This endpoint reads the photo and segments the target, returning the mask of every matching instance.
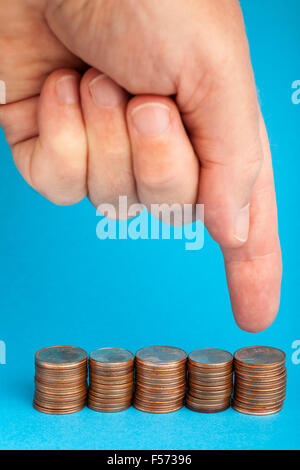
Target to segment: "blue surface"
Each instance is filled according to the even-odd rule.
[[[252,0],[242,2],[260,98],[269,133],[273,155],[284,266],[281,308],[277,320],[267,331],[259,334],[248,334],[238,329],[232,317],[221,255],[216,244],[206,235],[204,249],[199,252],[184,251],[184,241],[99,241],[96,236],[97,216],[94,208],[86,201],[69,208],[55,207],[29,188],[15,169],[2,132],[0,136],[0,208],[1,222],[0,245],[0,339],[7,345],[7,365],[0,365],[0,449],[7,449],[266,449],[300,449],[300,420],[300,365],[292,364],[292,342],[300,338],[299,289],[299,198],[300,148],[299,139],[300,105],[292,105],[292,82],[300,78],[299,2],[295,0]],[[178,346],[188,351],[201,347],[219,347],[233,351],[242,346],[258,344],[278,346],[286,351],[288,371],[288,396],[282,413],[268,417],[253,417],[240,414],[232,410],[213,415],[198,414],[186,409],[167,415],[151,415],[132,409],[116,414],[101,414],[85,409],[73,416],[45,416],[32,408],[34,366],[33,361],[35,351],[42,347],[56,344],[79,345],[88,351],[101,346],[120,346],[135,351],[140,347],[153,344],[165,344]]]

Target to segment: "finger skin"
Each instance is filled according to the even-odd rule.
[[[260,121],[260,134],[265,156],[263,168],[255,185],[251,200],[251,220],[249,238],[245,246],[235,249],[223,248],[223,252],[229,289],[233,312],[237,323],[243,330],[250,332],[259,332],[270,326],[276,317],[279,308],[282,272],[282,264],[280,244],[278,235],[276,202],[270,148],[264,122],[261,116]]]
[[[124,218],[125,214],[118,214],[119,196],[127,196],[128,205],[138,202],[136,193],[135,182],[133,174],[130,143],[127,129],[126,116],[126,109],[129,97],[127,93],[110,79],[95,69],[90,69],[84,76],[81,83],[81,99],[88,140],[88,197],[96,208],[101,204],[112,204],[116,209],[116,218]]]
[[[179,112],[173,100],[169,98],[154,96],[140,96],[132,99],[128,106],[127,117],[133,155],[134,171],[137,184],[137,189],[140,201],[151,211],[151,204],[179,204],[182,208],[184,204],[194,205],[197,199],[199,168],[199,163],[183,126]]]
[[[59,205],[68,205],[76,203],[85,197],[87,191],[86,186],[86,168],[87,154],[86,139],[79,98],[80,75],[68,69],[55,72],[48,77],[42,90],[38,105],[38,136],[29,138],[29,133],[19,129],[19,137],[26,138],[15,143],[12,147],[14,160],[19,170],[27,182],[42,195],[52,202]],[[68,99],[66,104],[57,92],[59,84],[66,84],[65,79],[71,80],[71,94]],[[32,117],[32,127],[34,122],[34,117]],[[25,119],[27,114],[24,107]]]
[[[0,106],[0,124],[3,128],[5,132],[5,136],[9,146],[13,146],[18,143],[38,136],[39,132],[38,127],[38,120],[37,120],[39,96],[36,96],[19,102],[3,105],[5,106]]]

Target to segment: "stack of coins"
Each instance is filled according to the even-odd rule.
[[[186,390],[186,366],[187,354],[182,350],[174,347],[162,346],[153,346],[140,349],[136,354],[136,389],[134,399],[134,406],[138,409],[142,411],[154,413],[166,413],[175,411],[181,408],[184,404],[184,398]]]
[[[266,415],[276,413],[282,409],[286,391],[286,377],[285,356],[284,352],[276,348],[259,346],[260,347],[249,347],[238,350],[234,355],[235,384],[234,391],[234,397],[232,407],[236,410],[243,413],[254,415]]]
[[[188,380],[189,386],[186,401],[186,406],[191,410],[204,413],[213,413],[222,411],[226,409],[230,406],[230,402],[233,386],[233,357],[229,352],[218,349],[199,349],[190,353],[188,357]]]
[[[70,346],[55,346],[42,349],[35,354],[35,366],[36,370],[35,383],[34,408],[42,412],[50,414],[69,414],[81,410],[85,405],[87,393],[87,353],[83,350],[79,348]]]
[[[109,412],[116,412],[124,410],[130,407],[132,403],[133,390],[134,384],[134,355],[130,352],[121,348],[102,348],[94,351],[90,354],[89,363],[89,384],[88,407],[96,411]]]

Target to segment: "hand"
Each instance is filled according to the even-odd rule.
[[[12,0],[7,7],[0,6],[5,32],[0,36],[2,58],[0,72],[7,84],[9,105],[0,108],[0,119],[12,148],[16,164],[27,181],[52,201],[59,203],[74,203],[89,193],[94,205],[111,195],[112,185],[98,179],[104,168],[105,180],[114,182],[114,195],[127,194],[133,202],[138,195],[140,200],[155,202],[197,202],[205,204],[206,226],[223,251],[233,311],[239,326],[249,331],[261,331],[272,322],[278,310],[281,278],[281,257],[277,226],[276,205],[269,144],[258,104],[241,13],[236,0],[153,0],[99,1],[67,0]],[[169,98],[138,96],[128,105],[128,120],[133,152],[135,180],[131,173],[128,137],[110,124],[109,131],[121,138],[122,144],[105,155],[115,162],[111,166],[107,158],[95,158],[106,150],[95,137],[100,129],[89,130],[89,106],[84,104],[85,77],[81,83],[82,116],[78,89],[80,77],[73,69],[84,70],[86,62],[111,77],[128,92],[138,95],[174,95],[197,157],[188,142],[175,107]],[[169,106],[172,126],[160,138],[163,149],[158,153],[155,144],[152,125],[137,134],[133,119],[143,115],[156,126]],[[128,95],[124,94],[124,99],[114,111],[106,109],[107,115],[117,113],[117,122],[123,122]],[[62,66],[69,69],[55,72],[47,80],[39,97],[45,77]],[[197,198],[193,201],[198,183],[198,160],[201,168]],[[179,153],[173,140],[176,134],[182,146]],[[22,18],[17,28],[8,18]],[[165,106],[139,106],[158,101]],[[89,164],[87,169],[87,146],[89,151]],[[57,94],[61,84],[66,89]],[[105,124],[113,122],[110,115]],[[87,125],[87,140],[83,122]],[[138,107],[142,114],[133,111]]]

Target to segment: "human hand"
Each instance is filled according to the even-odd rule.
[[[115,194],[128,194],[131,203],[138,197],[141,202],[196,202],[205,204],[205,224],[223,251],[233,310],[238,324],[247,331],[260,331],[272,322],[278,310],[281,274],[281,257],[277,229],[276,205],[269,146],[263,122],[259,111],[243,23],[237,2],[232,0],[172,1],[104,1],[12,0],[0,17],[25,18],[16,30],[7,22],[8,33],[4,34],[5,52],[11,47],[13,55],[1,62],[1,73],[7,84],[9,105],[0,109],[0,120],[4,127],[18,167],[27,181],[48,198],[58,203],[75,203],[88,193],[94,205],[110,196],[112,186]],[[175,106],[169,98],[136,96],[128,107],[128,124],[133,152],[135,179],[132,175],[128,136],[116,124],[117,120],[123,130],[125,109],[129,96],[121,90],[124,100],[118,108],[116,122],[111,116],[116,110],[104,110],[111,135],[120,138],[119,148],[108,151],[114,160],[93,158],[104,153],[106,144],[97,137],[109,135],[103,128],[89,131],[95,121],[87,117],[91,108],[84,104],[85,77],[81,83],[82,116],[78,92],[80,77],[73,69],[82,70],[84,63],[93,65],[111,77],[132,94],[176,95],[176,101],[201,166],[198,195],[198,162],[187,139]],[[172,138],[160,137],[163,150],[157,147],[155,138],[135,133],[133,122],[134,108],[153,100],[169,107],[177,128],[169,127]],[[56,101],[55,94],[57,81],[66,86],[65,76],[71,76],[73,94],[68,106]],[[140,108],[149,122],[158,123],[158,110],[166,111],[164,105],[154,109],[153,105]],[[62,67],[69,67],[51,75],[46,82],[40,98],[38,98],[45,76]],[[24,58],[24,35],[30,43]],[[83,122],[87,125],[87,140]],[[250,231],[248,212],[250,202]],[[89,162],[87,166],[87,149],[89,153]],[[37,44],[32,40],[38,36]]]

